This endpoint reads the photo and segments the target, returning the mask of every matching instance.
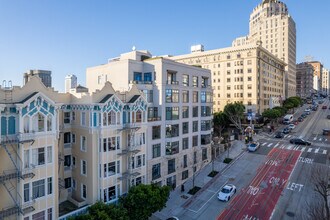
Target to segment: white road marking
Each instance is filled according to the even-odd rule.
[[[317,138],[316,136],[313,140],[315,141]]]
[[[289,150],[291,150],[293,147],[294,146],[290,145],[286,148]]]
[[[209,200],[208,200],[197,210],[187,209],[190,211],[195,212],[193,213],[197,213],[208,203],[209,203],[210,200],[216,195],[217,195],[217,194],[220,190],[216,192],[215,191],[214,195],[211,196]],[[222,189],[228,182],[227,180],[224,185],[219,189]]]
[[[289,135],[285,135],[284,138],[285,138]]]
[[[266,142],[261,145],[264,146],[268,143]]]
[[[271,147],[273,144],[274,143],[270,143],[267,147]]]
[[[323,154],[326,154],[327,150],[323,150]]]
[[[307,147],[305,147],[304,146],[301,150],[303,153],[306,148]]]
[[[314,149],[312,148],[310,148],[306,151],[309,152],[310,152]]]
[[[320,149],[321,148],[317,148],[315,151],[315,153],[318,153]]]
[[[322,141],[322,138],[320,138],[319,141]]]
[[[299,146],[297,146],[292,149],[297,151],[299,148]]]
[[[288,138],[291,138],[291,135],[288,135]]]
[[[327,141],[327,139],[326,139],[323,141]]]
[[[279,148],[284,149],[285,147],[285,145],[284,144]]]
[[[275,148],[280,144],[278,143],[273,147]]]

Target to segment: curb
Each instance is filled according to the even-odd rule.
[[[243,151],[234,159],[233,159],[231,163],[226,166],[215,176],[208,182],[194,195],[189,198],[181,207],[186,208],[193,202],[195,198],[201,194],[203,192],[211,185],[226,171],[237,162],[237,160],[241,158],[246,152],[247,151]]]

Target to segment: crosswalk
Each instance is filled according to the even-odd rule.
[[[261,143],[261,146],[269,148],[277,148],[290,150],[294,150],[304,152],[319,154],[327,154],[327,150],[319,148],[320,147],[312,147],[306,146],[296,145],[285,143],[277,142],[279,143],[268,142],[265,142]]]
[[[310,137],[309,136],[308,140],[314,143],[315,142],[323,143],[327,143],[330,142],[330,137],[325,136],[321,135],[314,135]],[[284,139],[288,140],[292,138],[297,138],[295,137],[304,138],[300,136],[295,134],[287,134],[285,135],[284,135],[282,139]],[[275,137],[276,136],[272,137],[275,138]]]
[[[325,137],[321,135],[316,135],[311,137],[307,140],[309,140],[315,142],[326,142],[330,141],[330,138],[326,137],[325,135]]]

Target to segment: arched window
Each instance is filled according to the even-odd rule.
[[[105,111],[103,114],[103,126],[107,126],[107,114]]]
[[[49,115],[47,117],[47,131],[52,131],[52,117],[53,116]]]
[[[114,111],[110,111],[108,114],[108,125],[115,125],[116,123],[116,113]]]
[[[45,131],[45,118],[42,114],[38,113],[38,132],[42,132]]]
[[[117,124],[120,124],[121,120],[120,119],[121,115],[120,117],[120,112],[117,112]]]
[[[116,113],[113,111],[110,112],[111,116],[111,124],[114,125],[116,124]]]
[[[30,131],[30,119],[27,115],[26,118],[25,116],[23,120],[24,122],[24,133],[29,133]]]
[[[45,131],[45,117],[40,113],[36,113],[38,114],[34,115],[33,120],[33,125],[34,131],[38,132],[42,132]]]
[[[142,113],[139,109],[136,113],[136,121],[137,123],[141,123],[142,121]]]
[[[132,118],[131,123],[137,122],[135,120],[136,116],[135,118],[135,112],[129,112],[129,115],[130,113]]]

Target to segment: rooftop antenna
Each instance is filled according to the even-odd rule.
[[[310,62],[314,60],[314,57],[310,55],[308,55],[304,57],[304,61],[306,62]]]

